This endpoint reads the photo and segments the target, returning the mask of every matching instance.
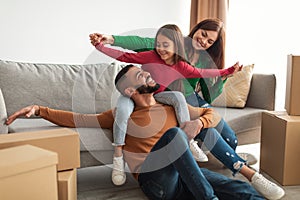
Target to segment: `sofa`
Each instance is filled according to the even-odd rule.
[[[12,134],[18,132],[36,131],[40,130],[61,128],[41,118],[35,116],[30,118],[19,118],[14,123],[7,127],[3,124],[5,117],[26,106],[34,104],[38,105],[47,106],[51,108],[91,114],[101,112],[113,108],[119,94],[116,90],[113,83],[117,73],[123,65],[117,62],[79,65],[58,64],[26,63],[0,60],[0,93],[2,90],[2,106],[0,106],[1,120],[1,134]],[[245,107],[241,108],[214,107],[226,120],[236,133],[239,139],[239,144],[246,144],[259,142],[260,138],[261,113],[266,110],[274,110],[276,79],[274,74],[253,74],[251,81],[250,88]],[[80,155],[82,168],[92,166],[110,164],[112,163],[112,158],[113,148],[111,144],[112,138],[112,134],[111,130],[100,128],[74,128],[72,129],[80,134]]]

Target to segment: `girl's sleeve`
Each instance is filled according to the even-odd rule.
[[[111,48],[109,48],[100,43],[96,45],[96,49],[109,56],[122,62],[132,63],[143,64],[151,62],[152,61],[147,58],[151,58],[150,53],[151,55],[150,51],[137,53],[132,53],[126,52]]]
[[[185,62],[181,61],[180,61],[178,70],[181,71],[182,75],[186,78],[206,78],[223,76],[232,74],[235,70],[234,66],[230,67],[226,69],[206,69],[196,68],[192,66]]]
[[[112,45],[135,51],[135,52],[139,52],[153,50],[155,46],[154,43],[155,43],[155,39],[153,38],[144,37],[134,36],[121,36],[113,35],[114,40],[114,44],[112,44]]]

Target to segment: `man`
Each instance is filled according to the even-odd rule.
[[[144,71],[139,68],[132,65],[128,65],[119,72],[115,80],[116,86],[120,93],[129,97],[135,102],[135,109],[129,120],[125,144],[123,149],[124,153],[124,157],[133,175],[138,181],[145,195],[151,199],[258,199],[265,199],[251,186],[245,182],[231,179],[203,168],[199,168],[190,151],[188,141],[198,135],[201,130],[215,126],[219,121],[220,117],[210,108],[200,108],[188,107],[192,121],[186,122],[182,129],[177,127],[177,122],[175,113],[173,107],[157,103],[153,97],[153,93],[159,86],[151,77],[149,73]],[[11,124],[17,117],[24,115],[28,117],[34,114],[38,115],[60,126],[75,127],[75,125],[83,127],[87,127],[94,126],[88,122],[96,118],[102,128],[112,128],[114,120],[112,110],[107,111],[96,115],[88,115],[56,110],[40,106],[33,105],[22,109],[11,116],[7,119],[7,124]]]

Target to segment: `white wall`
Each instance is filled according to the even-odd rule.
[[[230,22],[227,26],[227,42],[226,46],[227,50],[226,54],[227,58],[228,66],[238,60],[245,65],[255,63],[254,72],[259,73],[274,73],[277,79],[276,104],[276,110],[283,110],[285,102],[286,81],[287,61],[287,55],[290,54],[300,55],[300,34],[299,23],[300,15],[298,1],[292,0],[287,0],[283,1],[279,0],[252,0],[250,1],[230,0],[229,14],[228,18]]]
[[[188,34],[189,28],[190,0],[86,0],[0,0],[0,23],[1,27],[0,36],[0,59],[27,62],[65,63],[74,64],[79,64],[96,61],[90,59],[94,49],[90,44],[88,35],[93,32],[97,32],[109,34],[118,34],[133,33],[152,36],[159,27],[167,23],[174,23],[178,25],[184,34]]]

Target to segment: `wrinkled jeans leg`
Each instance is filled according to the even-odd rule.
[[[177,91],[165,91],[155,94],[154,96],[156,100],[162,103],[173,106],[174,110],[175,108],[176,117],[180,125],[187,121],[190,121],[190,117],[188,108],[185,97],[184,96],[181,92]]]
[[[238,142],[237,138],[235,133],[223,118],[222,118],[218,125],[215,127],[227,143],[235,150],[237,146]],[[195,107],[200,107],[209,108],[213,107],[209,104],[196,93],[194,93],[189,96],[186,97],[186,101],[191,105]]]
[[[228,168],[233,172],[233,175],[240,171],[240,170],[245,163],[246,161],[239,157],[237,154],[228,144],[221,136],[218,131],[214,128],[209,128],[202,130],[196,137],[196,139],[200,139],[208,150],[219,160]]]
[[[247,182],[231,179],[225,176],[209,170],[204,168],[201,168],[203,173],[212,186],[213,186],[215,193],[219,199],[226,200],[260,200],[265,199]]]
[[[151,199],[181,199],[184,197],[190,197],[186,199],[201,199],[206,200],[217,199],[211,186],[208,181],[204,176],[198,165],[193,157],[189,148],[187,136],[180,128],[175,127],[168,130],[160,139],[153,148],[142,165],[138,180],[143,192]]]
[[[234,150],[236,150],[237,144],[238,146],[238,141],[237,137],[235,133],[231,128],[224,120],[223,117],[221,120],[215,128],[221,135],[222,137],[228,144]]]
[[[195,107],[202,107],[204,106],[205,107],[210,105],[195,92],[194,93],[186,97],[186,99],[187,103]]]
[[[134,106],[134,105],[133,101],[129,98],[122,95],[119,96],[116,107],[115,120],[113,126],[113,138],[114,140],[113,145],[115,146],[124,145],[125,143],[125,139],[127,128],[128,121],[132,112],[133,112]]]

